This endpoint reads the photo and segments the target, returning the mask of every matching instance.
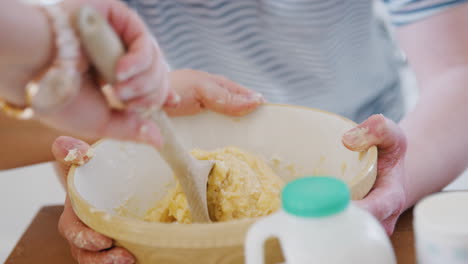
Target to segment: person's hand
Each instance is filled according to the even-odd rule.
[[[65,132],[69,132],[82,137],[94,139],[104,137],[109,137],[124,140],[133,140],[152,144],[158,147],[161,142],[158,128],[155,123],[140,117],[136,112],[136,108],[159,108],[166,103],[170,104],[175,102],[175,94],[169,90],[169,84],[168,67],[159,48],[143,22],[137,14],[120,1],[108,0],[72,0],[63,2],[64,8],[71,15],[75,14],[78,9],[86,4],[95,8],[102,16],[106,18],[122,40],[127,49],[126,54],[121,57],[117,64],[115,74],[118,81],[113,86],[116,96],[125,103],[128,108],[124,111],[114,111],[110,109],[100,89],[99,83],[91,76],[93,72],[84,58],[82,70],[82,84],[79,93],[68,103],[62,108],[52,112],[39,113],[38,118],[41,122]]]
[[[64,206],[64,210],[59,220],[58,228],[60,233],[69,243],[72,255],[80,264],[104,263],[115,264],[128,264],[135,263],[135,259],[126,249],[113,246],[113,240],[89,228],[76,216],[71,205],[68,194]],[[62,184],[66,185],[65,178],[71,165],[82,165],[90,159],[89,152],[90,146],[85,142],[69,137],[60,137],[53,142],[52,151],[56,160],[56,170],[60,177]],[[66,159],[70,150],[76,150],[73,160]]]
[[[254,110],[265,101],[261,94],[248,89],[222,76],[212,74],[200,71],[184,69],[186,70],[177,70],[170,73],[170,82],[171,88],[177,96],[175,102],[166,104],[165,109],[168,114],[173,116],[182,115],[189,115],[196,114],[205,109],[211,110],[220,113],[233,116],[238,116],[246,114]]]
[[[237,116],[245,114],[253,110],[263,102],[263,98],[256,93],[238,85],[222,77],[202,72],[189,70],[181,70],[170,73],[171,84],[175,92],[182,95],[172,104],[167,104],[165,109],[173,115],[184,115],[195,114],[204,109],[216,111],[224,114]],[[59,222],[59,232],[68,240],[73,255],[80,264],[103,263],[134,263],[134,257],[126,250],[119,247],[114,247],[111,239],[100,234],[87,227],[75,214],[67,197],[64,210]],[[52,151],[57,161],[56,167],[59,178],[64,186],[69,167],[73,164],[82,165],[91,158],[88,151],[90,147],[87,143],[70,137],[58,137],[52,147]],[[71,150],[75,150],[76,155],[73,160],[64,161]]]
[[[373,187],[367,196],[362,200],[354,201],[355,204],[367,210],[375,216],[381,223],[389,235],[393,233],[396,222],[398,218],[404,209],[406,198],[406,192],[404,184],[404,160],[407,146],[406,142],[406,138],[402,130],[397,124],[381,115],[374,115],[344,135],[342,140],[344,145],[349,149],[355,151],[364,151],[373,146],[377,146],[378,150],[377,178]]]

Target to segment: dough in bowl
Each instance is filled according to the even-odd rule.
[[[200,160],[214,160],[215,164],[209,176],[207,188],[207,199],[210,218],[214,221],[226,221],[237,219],[252,217],[257,217],[267,215],[279,209],[281,205],[280,200],[280,193],[284,183],[282,179],[270,168],[264,160],[259,157],[235,147],[226,147],[215,151],[193,150],[192,155]],[[192,222],[191,216],[185,194],[183,192],[181,186],[177,183],[175,187],[161,200],[152,209],[148,210],[144,218],[145,221],[170,223],[174,222],[187,224]]]

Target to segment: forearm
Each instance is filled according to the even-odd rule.
[[[468,166],[468,105],[466,99],[468,95],[468,65],[464,67],[455,67],[451,69],[447,69],[444,73],[421,84],[424,88],[421,93],[420,101],[414,110],[400,123],[408,138],[408,149],[405,162],[406,170],[406,181],[407,199],[406,208],[410,207],[426,195],[441,190],[458,176]]]
[[[24,86],[31,78],[47,65],[51,58],[53,50],[52,33],[46,17],[38,8],[21,3],[20,1],[15,0],[13,1],[4,1],[0,10],[0,51],[0,96],[12,103],[20,105],[24,104]]]
[[[400,123],[408,138],[408,150],[405,162],[406,169],[405,180],[407,197],[406,208],[410,207],[426,195],[441,190],[461,173],[468,164],[468,106],[467,102],[468,94],[468,33],[465,29],[468,25],[468,3],[464,3],[445,10],[439,13],[405,26],[396,29],[397,38],[406,55],[418,81],[418,86],[421,88],[419,102],[414,110]]]

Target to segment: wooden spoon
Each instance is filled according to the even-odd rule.
[[[210,222],[206,198],[208,177],[214,165],[214,161],[201,161],[194,158],[183,145],[166,113],[162,110],[155,110],[150,113],[149,117],[157,123],[164,141],[162,146],[158,151],[171,168],[179,181],[187,198],[188,203],[192,216],[193,222]],[[116,109],[124,109],[125,105],[113,94],[111,86],[115,81],[115,67],[118,60],[125,52],[124,47],[120,39],[105,19],[103,19],[99,13],[90,7],[83,7],[78,12],[76,16],[76,23],[81,39],[89,58],[102,76],[110,85],[104,86],[103,91],[111,106]]]

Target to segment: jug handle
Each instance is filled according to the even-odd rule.
[[[280,232],[279,227],[281,226],[282,222],[280,218],[281,217],[278,212],[258,221],[251,226],[247,233],[245,244],[245,264],[265,264],[265,258],[264,245],[267,239],[274,237],[280,238]]]

